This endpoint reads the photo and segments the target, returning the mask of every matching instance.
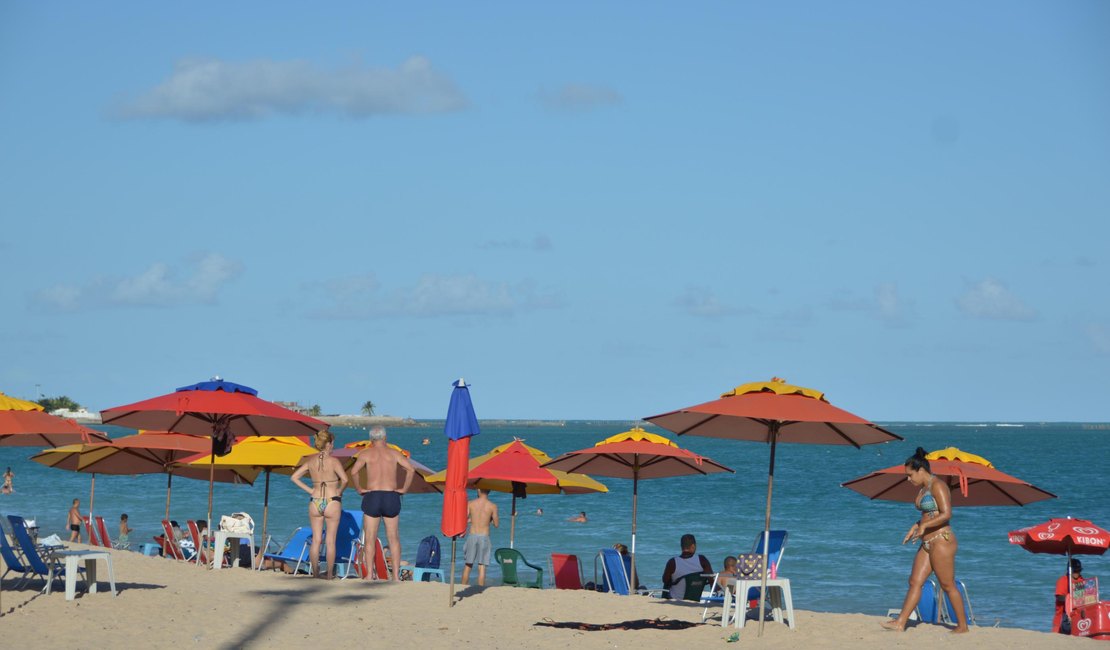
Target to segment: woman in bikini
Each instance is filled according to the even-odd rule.
[[[308,513],[313,535],[309,558],[314,577],[320,577],[318,562],[324,523],[327,522],[326,553],[326,579],[332,579],[336,552],[336,539],[342,510],[341,495],[348,482],[347,476],[339,460],[331,456],[334,438],[330,431],[324,430],[316,433],[314,446],[319,452],[305,457],[291,478],[295,484],[310,495]],[[314,486],[309,487],[301,479],[308,472]]]
[[[957,588],[954,575],[955,559],[958,543],[949,523],[951,518],[951,500],[949,488],[943,480],[938,481],[931,471],[925,450],[919,447],[905,463],[906,479],[920,489],[914,504],[921,513],[920,519],[909,529],[902,542],[921,540],[921,545],[915,556],[909,582],[909,587],[898,619],[884,622],[883,627],[891,630],[904,631],[907,621],[919,602],[923,586],[930,573],[934,573],[952,605],[956,615],[957,625],[951,632],[958,633],[968,632],[963,600]]]

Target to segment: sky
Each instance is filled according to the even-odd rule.
[[[443,418],[455,378],[467,379],[480,418],[634,419],[713,399],[736,385],[778,377],[824,391],[831,403],[876,421],[1106,421],[1110,381],[1110,4],[1098,0],[1065,2],[330,3],[325,10],[284,2],[102,3],[0,1],[0,291],[0,391],[22,397],[67,395],[93,410],[130,403],[216,376],[255,387],[264,398],[320,405],[325,413],[355,413],[369,399],[383,415]]]

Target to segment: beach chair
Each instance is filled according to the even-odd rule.
[[[105,548],[120,549],[118,542],[112,542],[112,541],[107,531],[107,527],[102,516],[95,516],[94,519],[99,538]],[[129,544],[124,545],[129,547]]]
[[[918,606],[910,613],[909,620],[919,621],[934,624],[941,622],[939,603],[939,590],[936,584],[932,579],[928,579],[923,585]],[[901,610],[897,608],[890,608],[887,613],[887,617],[897,617]]]
[[[768,567],[774,567],[774,571],[773,575],[777,575],[784,553],[785,547],[788,537],[788,531],[782,530],[771,530],[769,533],[770,544],[768,554]],[[762,554],[764,547],[764,534],[761,530],[757,535],[752,548],[752,553]],[[759,588],[753,587],[748,591],[747,598],[750,601],[759,599]]]
[[[299,572],[301,565],[308,563],[311,537],[311,529],[307,527],[299,527],[294,530],[286,544],[277,553],[266,553],[262,559],[269,560],[273,563],[294,564],[294,573]],[[262,563],[260,562],[257,567],[261,569]]]
[[[336,539],[335,571],[338,576],[342,565],[342,572],[341,579],[346,579],[352,572],[358,546],[363,533],[362,528],[362,511],[343,510],[341,514]],[[321,551],[320,566],[324,566],[326,559],[326,545],[321,543]]]
[[[709,618],[709,612],[710,608],[716,605],[723,606],[724,599],[723,594],[718,594],[717,591],[720,580],[720,572],[713,575],[712,581],[708,583],[699,600],[699,604],[705,604],[702,614],[702,624]]]
[[[942,622],[952,625],[956,625],[957,623],[955,611],[947,593],[942,590],[938,590],[940,605],[939,609]],[[971,602],[967,594],[966,587],[962,581],[956,580],[956,586],[963,601],[965,612],[966,623],[969,625],[975,625]]]
[[[412,578],[414,582],[430,581],[434,577],[438,577],[440,582],[446,582],[444,572],[440,567],[440,546],[438,538],[433,534],[422,539],[419,544],[415,561],[412,567]]]
[[[100,542],[89,516],[82,516],[81,519],[84,524],[88,538],[88,544],[91,546],[103,546]]]
[[[551,575],[556,589],[562,589],[579,590],[583,588],[582,574],[580,565],[576,555],[561,554],[553,553],[550,558]]]
[[[188,520],[187,523],[188,530],[196,551],[196,555],[192,559],[197,565],[207,565],[209,562],[209,554],[215,552],[222,553],[224,549],[207,549],[204,542],[206,538],[201,535],[198,524],[195,520]]]
[[[520,552],[510,548],[500,548],[495,551],[494,555],[502,574],[502,584],[521,587],[542,589],[543,583],[543,568],[529,563]],[[519,571],[519,565],[523,565],[536,571],[536,577],[534,581],[522,582]]]
[[[0,581],[10,573],[15,572],[20,574],[20,580],[17,584],[16,588],[21,588],[30,578],[33,574],[30,568],[25,565],[12,546],[9,542],[8,534],[0,530],[0,559],[2,559],[6,570],[0,577]]]
[[[164,530],[164,534],[162,540],[162,545],[163,557],[170,558],[182,561],[186,559],[183,552],[178,545],[175,540],[171,524],[169,520],[162,520],[162,525]]]
[[[8,515],[13,531],[13,533],[22,553],[24,566],[28,568],[31,574],[41,577],[44,583],[43,591],[45,591],[47,579],[49,581],[52,565],[54,569],[54,579],[65,578],[65,572],[64,565],[56,562],[48,553],[42,555],[32,539],[23,518],[15,515]],[[84,574],[84,567],[78,567],[79,574]]]
[[[373,563],[372,567],[365,567],[364,542],[361,537],[357,544],[355,553],[354,568],[360,577],[378,580],[390,580],[390,567],[386,560],[383,546],[379,538],[375,538],[375,547]]]
[[[601,549],[595,561],[595,576],[596,574],[596,565],[600,560],[602,571],[602,592],[610,592],[619,595],[629,595],[629,577],[627,567],[618,551],[611,548]]]

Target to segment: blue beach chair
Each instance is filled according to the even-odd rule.
[[[600,561],[602,570],[602,587],[601,591],[614,593],[620,595],[629,595],[629,575],[625,564],[620,553],[614,549],[609,548],[600,550],[596,560]]]
[[[433,534],[422,539],[418,547],[416,558],[412,570],[412,579],[416,582],[422,582],[426,578],[430,582],[432,577],[438,577],[441,582],[445,582],[444,570],[440,568],[440,546],[438,538]]]
[[[910,620],[916,620],[927,623],[935,624],[941,622],[940,618],[939,599],[939,591],[936,583],[931,579],[929,579],[923,584],[920,599],[918,605],[910,615]],[[888,609],[887,617],[897,617],[901,610],[897,608]]]
[[[784,530],[769,530],[769,536],[770,544],[768,554],[768,566],[774,566],[777,571],[781,563],[788,537],[788,531]],[[761,531],[756,537],[755,541],[752,548],[752,553],[762,554],[764,549],[764,532]],[[747,594],[747,600],[758,600],[760,588],[752,587]]]
[[[336,572],[344,580],[351,574],[357,551],[360,546],[360,541],[363,535],[361,511],[345,510],[341,514],[336,539]],[[326,549],[322,543],[321,548],[321,561],[326,560]]]
[[[294,565],[294,573],[298,572],[302,563],[308,563],[309,547],[312,533],[309,527],[297,527],[286,543],[277,553],[265,553],[262,559]],[[261,561],[258,565],[261,570]]]
[[[24,518],[14,515],[9,515],[8,518],[12,526],[12,531],[21,550],[25,564],[31,574],[39,576],[43,579],[43,587],[45,591],[46,583],[50,578],[51,568],[54,568],[54,579],[65,578],[64,566],[47,557],[42,556],[28,532]],[[84,574],[84,567],[78,567],[79,574]]]
[[[952,625],[956,625],[956,613],[947,593],[941,590],[939,593],[940,602],[944,605],[940,608],[940,616],[943,622]],[[962,581],[956,580],[956,586],[963,601],[965,612],[966,623],[970,626],[975,624],[971,602],[967,594],[966,587]]]
[[[14,572],[19,573],[21,578],[16,588],[20,588],[30,579],[31,569],[23,564],[13,548],[9,543],[7,534],[0,530],[0,556],[3,560],[6,570],[0,577],[1,580],[10,573]]]

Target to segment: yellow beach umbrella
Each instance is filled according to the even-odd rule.
[[[36,403],[9,396],[0,391],[0,410],[39,411],[43,411],[44,407]]]
[[[434,474],[434,470],[413,459],[410,452],[392,443],[387,443],[388,447],[397,451],[410,461],[415,471],[408,493],[443,493],[443,485],[432,485],[427,482],[426,477]],[[356,461],[356,457],[358,453],[372,444],[370,440],[362,440],[346,444],[344,448],[333,451],[333,456],[340,459],[349,476],[349,480],[353,483],[354,476],[349,473]],[[404,470],[398,466],[398,486],[403,480]]]
[[[224,468],[243,467],[254,468],[265,472],[266,476],[262,533],[262,541],[265,545],[268,514],[268,496],[271,473],[290,474],[299,466],[304,457],[318,452],[304,437],[294,436],[248,436],[238,438],[228,455],[213,457],[207,453],[184,460],[178,465],[188,467],[206,467]],[[213,527],[213,522],[209,522],[209,526]]]
[[[468,481],[468,486],[475,489],[483,489],[497,492],[513,494],[513,500],[510,536],[510,548],[515,544],[516,497],[531,494],[579,494],[601,492],[608,492],[608,488],[600,482],[585,474],[568,472],[547,468],[543,468],[556,478],[555,486],[535,483],[516,483],[504,480],[472,479]],[[470,459],[468,471],[476,468],[504,451],[515,443],[511,442],[496,447],[487,453]],[[541,450],[524,444],[519,440],[514,440],[520,443],[537,461],[541,465],[551,461],[551,457]],[[433,484],[443,484],[446,480],[446,470],[426,477],[427,482]]]

